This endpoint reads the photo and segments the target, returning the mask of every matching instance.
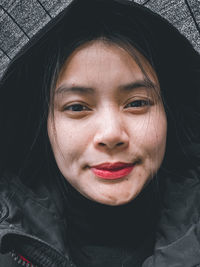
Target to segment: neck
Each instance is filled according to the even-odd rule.
[[[149,183],[136,199],[125,205],[119,206],[109,206],[92,201],[84,197],[65,181],[66,189],[67,201],[66,205],[68,226],[70,238],[72,242],[81,245],[102,245],[129,246],[133,247],[144,240],[145,237],[152,231],[156,224],[157,204],[157,196],[153,182]]]

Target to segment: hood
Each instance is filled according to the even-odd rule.
[[[114,37],[125,36],[141,53],[145,55],[156,71],[162,90],[163,98],[166,102],[166,109],[172,120],[174,116],[178,119],[174,124],[187,117],[187,123],[180,122],[183,126],[179,133],[182,137],[182,131],[188,135],[188,128],[194,128],[193,138],[192,142],[196,143],[199,138],[198,120],[200,116],[192,117],[200,111],[200,93],[199,89],[200,79],[200,57],[188,40],[163,18],[143,6],[127,0],[84,0],[74,0],[71,4],[32,38],[18,53],[9,66],[1,81],[0,118],[2,126],[1,141],[2,152],[0,156],[2,168],[8,164],[8,169],[18,167],[22,162],[27,154],[32,153],[33,148],[40,142],[37,149],[46,149],[39,139],[43,127],[43,135],[47,134],[45,123],[48,111],[48,103],[50,96],[49,88],[53,87],[51,77],[55,76],[65,59],[75,47],[85,41],[112,33]],[[168,127],[176,127],[176,124]],[[60,55],[65,53],[65,57]]]
[[[56,17],[72,0],[60,1],[42,1],[36,0],[31,2],[27,0],[21,1],[16,1],[11,3],[4,0],[2,0],[0,8],[1,14],[0,58],[0,76],[2,76],[9,62],[20,49],[22,47],[42,28],[52,19]],[[178,0],[179,1],[167,0],[163,1],[143,0],[135,0],[134,2],[138,3],[147,7],[153,11],[161,15],[181,31],[191,42],[198,52],[200,50],[200,16],[197,1],[191,0],[184,1]]]
[[[1,125],[1,132],[0,173],[8,170],[21,175],[25,184],[30,188],[37,182],[38,173],[43,174],[49,170],[46,158],[46,152],[50,153],[49,144],[44,144],[43,140],[47,135],[46,124],[50,95],[49,88],[53,85],[51,77],[57,74],[64,61],[61,50],[66,48],[66,58],[76,46],[81,44],[82,40],[92,40],[102,35],[106,36],[111,32],[114,37],[126,36],[139,51],[144,54],[156,71],[166,104],[166,110],[172,135],[169,135],[169,142],[174,142],[173,151],[177,151],[181,143],[179,137],[186,143],[184,153],[188,154],[190,158],[174,153],[171,161],[176,163],[174,167],[178,169],[176,174],[167,170],[163,170],[163,180],[161,184],[161,219],[158,228],[157,241],[155,247],[155,254],[147,260],[144,266],[194,266],[200,263],[198,235],[200,225],[198,220],[199,216],[199,169],[196,163],[199,159],[199,149],[200,133],[199,129],[200,95],[200,57],[189,41],[164,19],[141,5],[126,0],[74,0],[71,4],[34,36],[20,51],[9,66],[1,81],[0,117]],[[193,250],[188,252],[186,265],[185,256],[179,250],[186,251],[191,244]],[[65,42],[64,48],[61,49],[61,42]],[[179,131],[174,134],[173,129]]]

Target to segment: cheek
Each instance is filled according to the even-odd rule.
[[[48,121],[48,134],[52,149],[57,162],[58,163],[69,157],[67,156],[73,152],[70,150],[73,146],[69,144],[73,144],[74,140],[73,141],[74,136],[73,133],[66,123],[64,123],[60,117],[55,114],[54,119],[49,118]],[[68,151],[68,153],[65,152]]]
[[[149,148],[148,152],[149,154],[149,159],[151,163],[153,169],[157,171],[157,170],[160,166],[163,160],[165,153],[166,143],[167,127],[167,123],[165,114],[159,113],[161,114],[156,114],[155,119],[152,120],[151,125],[151,131],[150,131],[148,140]]]
[[[81,124],[77,122],[73,122],[68,120],[63,116],[58,116],[55,111],[54,122],[50,119],[48,119],[48,133],[50,141],[56,160],[63,161],[63,160],[71,163],[79,158],[79,157],[83,152],[83,151],[89,142],[88,140],[89,138],[89,133],[91,133],[87,130],[91,128],[87,127],[81,127]]]
[[[151,121],[151,132],[149,136],[150,138],[151,136],[150,142],[152,146],[153,147],[154,147],[158,154],[161,153],[161,154],[164,153],[166,144],[167,128],[167,122],[166,115],[163,109],[159,112],[160,111],[156,111]]]
[[[132,128],[132,142],[135,143],[138,148],[139,151],[145,156],[151,160],[155,160],[161,158],[162,161],[165,151],[166,142],[167,126],[167,122],[165,113],[163,109],[159,110],[155,109],[149,114],[140,119],[138,116],[138,120],[135,121]]]

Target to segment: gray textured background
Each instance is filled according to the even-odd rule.
[[[72,0],[0,0],[0,74],[1,77],[8,64],[24,44],[28,42],[35,34],[39,30],[66,7]],[[156,12],[160,14],[174,24],[192,43],[196,50],[200,52],[200,0],[145,0],[134,0],[138,3],[146,6]]]

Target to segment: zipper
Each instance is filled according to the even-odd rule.
[[[11,252],[10,253],[10,254],[13,259],[18,265],[26,267],[40,267],[38,266],[33,264],[25,258],[22,256],[18,254],[13,251]]]
[[[9,235],[9,243],[13,245],[8,252],[11,256],[15,262],[21,266],[28,267],[39,267],[44,266],[42,267],[50,266],[69,267],[73,266],[75,267],[73,263],[70,258],[67,258],[63,255],[56,249],[45,242],[34,236],[17,231],[8,229],[10,230],[3,236]]]
[[[13,250],[13,251],[9,253],[15,262],[19,265],[25,267],[39,267],[39,266],[32,263],[21,255],[17,253]],[[72,261],[70,259],[69,262],[69,267],[76,267]]]

